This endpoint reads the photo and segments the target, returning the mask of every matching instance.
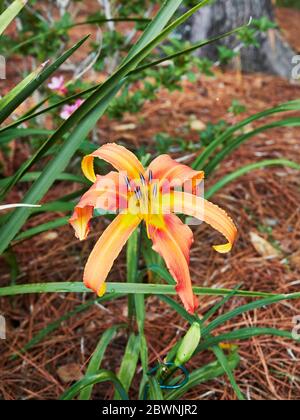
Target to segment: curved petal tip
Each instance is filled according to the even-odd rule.
[[[94,183],[97,179],[94,170],[94,156],[90,155],[88,155],[84,157],[82,161],[82,170],[87,179]]]
[[[93,207],[91,206],[87,206],[84,208],[77,207],[69,221],[70,225],[72,226],[75,231],[75,234],[77,238],[81,241],[85,240],[87,237],[89,233],[90,229],[90,221],[93,216]]]
[[[103,283],[97,292],[98,296],[101,297],[106,293],[107,287],[106,283]]]
[[[233,244],[231,243],[226,243],[228,244],[220,245],[213,246],[213,249],[217,252],[221,254],[225,254],[230,252],[232,250],[233,246]]]

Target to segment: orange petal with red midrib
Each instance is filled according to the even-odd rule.
[[[189,269],[189,254],[193,239],[193,235],[189,227],[183,224],[177,216],[171,214],[162,216],[154,215],[149,219],[149,224],[148,229],[150,237],[153,242],[153,249],[160,254],[165,261],[170,272],[177,284],[176,290],[183,303],[186,310],[192,314],[196,311],[198,304],[197,298],[193,295],[192,284]]]

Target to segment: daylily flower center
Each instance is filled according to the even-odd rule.
[[[130,214],[137,215],[141,220],[145,221],[148,230],[149,221],[155,219],[159,218],[154,216],[163,215],[162,208],[160,204],[161,198],[162,196],[160,190],[159,181],[153,179],[151,170],[146,178],[143,174],[140,174],[140,179],[135,181],[130,182],[128,178],[126,178],[127,189],[128,203],[128,213]]]
[[[158,184],[153,182],[152,177],[150,177],[147,181],[144,176],[141,174],[140,178],[140,182],[138,183],[134,189],[134,194],[137,201],[137,205],[140,211],[141,217],[145,219],[150,214],[152,214],[153,209],[153,205],[158,197]]]

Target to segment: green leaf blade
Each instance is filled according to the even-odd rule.
[[[5,30],[28,2],[28,0],[16,0],[12,3],[11,3],[9,7],[1,14],[0,19],[0,35],[2,35]]]

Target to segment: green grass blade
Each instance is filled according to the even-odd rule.
[[[9,101],[0,111],[0,124],[21,104],[42,84],[71,56],[72,56],[75,51],[87,40],[89,35],[81,40],[52,63],[47,66],[43,66],[43,70],[38,73],[31,81],[24,86],[21,90],[17,89],[17,94],[12,97]]]
[[[26,4],[28,0],[15,0],[14,2],[10,4],[7,8],[0,16],[0,35],[2,35],[5,30],[14,19],[16,17]]]
[[[234,391],[236,394],[239,400],[244,401],[245,399],[244,395],[243,395],[238,386],[234,377],[233,372],[223,351],[219,346],[216,345],[212,347],[212,351],[213,351],[217,359],[227,375]]]
[[[75,175],[68,173],[60,173],[57,178],[56,181],[66,181],[73,182],[81,184],[90,185],[90,182],[85,179],[84,177]],[[20,179],[20,182],[33,182],[35,181],[41,176],[42,172],[29,172]],[[12,179],[12,177],[8,177],[0,180],[0,188],[5,188]]]
[[[17,85],[6,95],[2,98],[0,100],[0,117],[2,123],[6,117],[1,119],[1,115],[5,115],[4,112],[5,112],[5,108],[9,106],[10,103],[29,85],[35,80],[36,80],[39,75],[43,70],[45,66],[40,66],[26,77]]]
[[[234,297],[241,286],[239,285],[227,296],[226,296],[219,302],[214,305],[203,317],[201,321],[204,323],[209,319],[222,307],[232,298]]]
[[[126,259],[127,263],[127,283],[136,283],[138,279],[138,275],[139,253],[139,246],[140,230],[136,228],[136,231],[132,234],[127,243],[127,255]],[[134,296],[128,296],[128,313],[129,323],[130,325],[135,314],[135,307]]]
[[[198,347],[197,352],[200,352],[208,349],[216,345],[227,342],[231,343],[237,341],[242,341],[250,339],[253,337],[268,336],[272,336],[277,337],[286,338],[290,340],[294,340],[292,332],[279,330],[274,328],[260,328],[253,327],[249,328],[243,328],[227,333],[223,334],[213,337],[211,336],[202,341]]]
[[[172,276],[171,275],[168,270],[165,269],[165,268],[158,265],[153,264],[148,266],[147,269],[148,270],[156,274],[167,282],[167,284],[171,285],[175,285],[176,283]]]
[[[104,332],[96,348],[86,371],[86,376],[90,376],[95,374],[99,370],[105,353],[109,344],[115,337],[118,330],[121,326],[113,326]],[[93,389],[93,385],[89,386],[80,392],[79,400],[89,400],[91,397]]]
[[[162,295],[158,295],[158,298],[162,301],[166,303],[174,310],[183,318],[191,324],[198,321],[197,317],[194,315],[189,314],[182,305],[172,299],[168,296]]]
[[[52,134],[53,134],[53,132],[49,130],[32,128],[26,129],[21,128],[19,129],[13,129],[9,130],[6,132],[1,134],[1,129],[0,132],[0,146],[4,144],[8,143],[13,140],[23,138],[28,138],[34,136],[48,136]]]
[[[267,167],[272,166],[281,166],[288,167],[293,169],[300,170],[300,164],[286,159],[271,159],[255,163],[244,166],[224,177],[214,185],[207,191],[205,195],[208,200],[211,197],[217,192],[226,186],[240,177],[250,172]]]
[[[205,166],[208,160],[224,142],[225,142],[236,132],[243,129],[246,126],[254,122],[272,115],[279,113],[287,112],[292,111],[300,111],[300,100],[294,100],[269,109],[253,115],[226,130],[222,135],[214,140],[204,151],[195,161],[193,164],[193,169],[203,169]]]
[[[124,61],[123,64],[128,62],[132,58],[136,55],[148,44],[156,37],[158,33],[160,33],[167,24],[181,4],[183,0],[166,0],[153,21],[149,23],[142,35],[135,45],[131,49],[128,55]]]
[[[234,151],[240,147],[243,143],[257,135],[263,132],[274,128],[291,127],[300,127],[300,117],[296,117],[298,118],[293,118],[285,119],[268,124],[258,128],[250,132],[238,137],[226,144],[224,148],[205,166],[204,170],[207,176],[211,175],[211,174],[220,163],[225,159]]]
[[[61,201],[55,201],[47,203],[46,203],[42,205],[40,207],[33,210],[33,216],[36,212],[38,214],[47,212],[71,212],[74,208],[74,204],[73,202]]]
[[[140,355],[141,361],[144,377],[146,377],[148,370],[148,349],[147,342],[144,331],[145,321],[146,317],[145,302],[145,298],[144,294],[134,294],[134,298],[136,311],[136,318],[140,339]]]
[[[244,313],[268,306],[272,304],[283,302],[283,301],[293,299],[298,299],[300,296],[299,292],[295,294],[287,295],[280,295],[264,299],[249,303],[250,304],[243,305],[218,317],[214,320],[207,326],[202,329],[202,333],[203,337],[209,334],[220,325],[224,325],[228,321]]]
[[[13,243],[14,244],[23,241],[39,234],[53,230],[63,226],[67,225],[69,221],[69,217],[60,217],[62,218],[58,218],[53,221],[45,223],[29,229],[17,235]]]
[[[128,396],[124,388],[121,383],[118,379],[115,374],[110,371],[105,370],[101,370],[96,373],[92,375],[84,377],[84,378],[76,383],[61,396],[59,400],[71,400],[82,391],[86,388],[99,383],[108,382],[112,382],[120,395],[122,400],[129,400]]]
[[[134,377],[139,357],[140,347],[140,337],[135,335],[136,334],[131,334],[128,341],[123,359],[117,376],[119,380],[122,384],[126,392],[128,392],[132,381]],[[117,390],[114,397],[114,400],[119,400],[121,396]]]
[[[9,266],[10,270],[10,279],[11,279],[10,283],[11,285],[15,285],[18,277],[20,273],[20,269],[16,255],[13,250],[14,249],[9,249],[3,256],[4,259],[7,265]]]
[[[93,293],[90,289],[86,288],[82,282],[52,282],[50,283],[42,283],[19,285],[0,288],[0,296],[13,296],[22,294],[41,293],[62,293],[66,292],[83,293]],[[138,294],[143,294],[172,295],[176,297],[177,293],[174,286],[153,284],[139,284],[119,283],[107,283],[107,293],[119,293],[125,295],[129,293]],[[236,293],[236,297],[246,297],[251,298],[264,297],[268,297],[267,299],[252,303],[249,305],[258,305],[258,307],[264,306],[265,304],[276,303],[282,301],[300,298],[300,293],[295,293],[282,295],[257,292],[240,291]],[[227,289],[222,289],[198,287],[194,287],[193,290],[196,295],[203,296],[226,296],[231,294],[233,290]]]
[[[94,91],[101,85],[97,85],[92,87],[75,94],[67,97],[47,107],[46,107],[39,111],[30,113],[24,115],[20,118],[6,126],[0,129],[0,134],[5,133],[9,130],[18,126],[32,119],[34,119],[59,107],[61,107],[66,104],[70,103],[79,98],[81,99],[85,97],[89,93]],[[47,98],[43,103],[48,100]],[[55,134],[53,132],[51,135]]]
[[[153,401],[160,401],[164,400],[164,397],[162,391],[158,382],[156,378],[154,377],[150,377],[148,378],[149,388],[149,399]]]

